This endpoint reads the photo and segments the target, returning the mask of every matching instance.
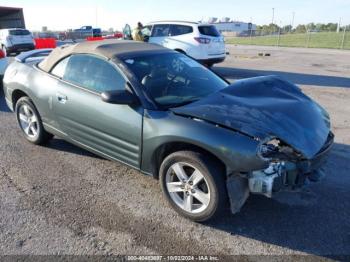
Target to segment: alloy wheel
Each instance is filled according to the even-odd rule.
[[[166,188],[171,198],[175,204],[185,211],[192,214],[196,214],[202,212],[209,206],[210,200],[210,189],[206,180],[203,174],[196,168],[190,164],[182,162],[179,162],[172,165],[168,170],[166,174]]]
[[[31,138],[34,138],[38,136],[38,132],[39,126],[38,118],[34,112],[34,111],[30,106],[26,104],[22,104],[19,109],[19,119],[20,125],[22,129],[27,136]]]

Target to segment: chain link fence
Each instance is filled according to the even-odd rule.
[[[231,44],[250,45],[255,45],[289,47],[319,48],[346,49],[350,49],[350,27],[344,28],[338,32],[320,31],[310,31],[302,33],[290,32],[284,32],[281,30],[275,32],[260,30],[253,30],[244,32],[237,34],[227,32],[223,32],[227,43]]]

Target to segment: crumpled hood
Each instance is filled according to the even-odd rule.
[[[318,153],[326,142],[330,129],[329,116],[326,111],[308,97],[302,93],[298,87],[275,76],[269,76],[265,77],[258,77],[238,81],[226,88],[220,91],[193,103],[180,107],[171,109],[174,113],[186,116],[190,116],[215,123],[263,140],[269,137],[276,137],[288,144],[301,153],[307,158],[310,159]]]

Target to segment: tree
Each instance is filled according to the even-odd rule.
[[[292,26],[290,25],[285,25],[282,29],[282,30],[284,33],[288,33],[292,31]]]
[[[306,27],[308,31],[312,31],[316,30],[316,25],[314,23],[310,23],[306,25]]]
[[[295,30],[296,33],[306,33],[307,30],[305,25],[298,25]]]
[[[337,31],[338,24],[336,23],[328,23],[326,26],[327,30],[330,31]]]

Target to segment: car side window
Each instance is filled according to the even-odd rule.
[[[171,25],[170,30],[170,35],[172,36],[176,36],[181,35],[188,34],[193,32],[193,28],[191,26],[179,25]]]
[[[62,60],[51,70],[51,74],[60,78],[63,78],[66,68],[69,58],[68,56],[67,58],[66,58]]]
[[[169,36],[170,26],[171,25],[164,24],[160,24],[158,25],[154,25],[152,32],[152,37],[164,37]]]
[[[69,58],[63,78],[64,80],[98,93],[101,93],[105,91],[118,90],[124,90],[126,81],[118,70],[111,65],[108,61],[101,59],[95,56],[79,54],[80,55],[73,55]]]

